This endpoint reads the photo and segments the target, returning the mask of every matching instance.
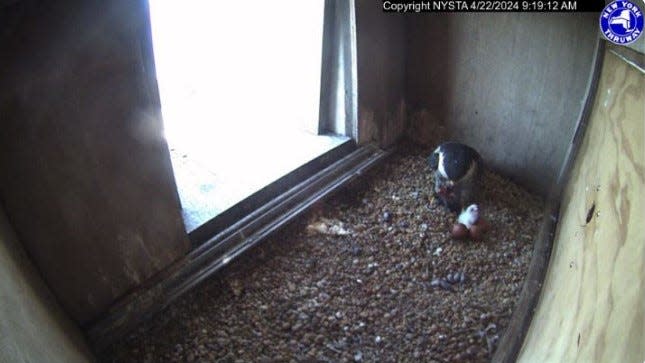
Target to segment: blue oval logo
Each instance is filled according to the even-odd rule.
[[[632,43],[638,39],[642,33],[644,24],[643,14],[640,8],[635,4],[630,1],[614,1],[606,6],[603,10],[600,16],[600,27],[603,34],[606,39],[616,44],[625,45]]]

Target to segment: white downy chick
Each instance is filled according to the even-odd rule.
[[[465,225],[469,229],[476,224],[479,218],[479,210],[477,204],[472,204],[462,211],[458,218],[458,222]]]

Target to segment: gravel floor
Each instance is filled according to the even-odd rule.
[[[102,358],[107,362],[221,361],[226,362],[321,361],[422,361],[427,362],[488,361],[508,322],[529,264],[532,246],[541,219],[542,201],[501,177],[487,172],[484,178],[484,200],[479,206],[492,227],[483,242],[452,241],[449,232],[457,216],[443,210],[431,196],[432,177],[425,161],[430,149],[409,148],[396,154],[361,180],[320,205],[174,303],[161,314],[109,349]]]

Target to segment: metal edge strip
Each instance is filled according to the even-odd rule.
[[[125,301],[116,304],[100,319],[85,327],[85,332],[91,347],[98,353],[134,329],[137,325],[159,313],[173,301],[226,265],[233,259],[263,240],[304,212],[315,203],[328,196],[390,155],[393,150],[385,151],[372,145],[365,145],[286,192],[290,197],[275,205],[269,210],[243,224],[235,225],[236,231],[229,231],[220,239],[220,243],[210,243],[210,248],[202,249],[200,254],[184,258],[168,268],[156,282],[142,287],[139,291],[131,294]],[[242,232],[253,224],[247,234]],[[222,248],[224,241],[226,245]]]

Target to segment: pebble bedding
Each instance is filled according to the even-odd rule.
[[[104,362],[362,362],[397,362],[412,361],[435,362],[488,362],[505,329],[521,290],[531,257],[533,242],[542,218],[543,201],[500,176],[486,170],[483,179],[483,198],[480,207],[491,228],[482,242],[451,240],[450,230],[457,216],[449,212],[432,197],[433,179],[426,160],[432,149],[407,146],[347,188],[342,190],[230,264],[207,281],[172,303],[167,309],[109,348],[101,357]]]

